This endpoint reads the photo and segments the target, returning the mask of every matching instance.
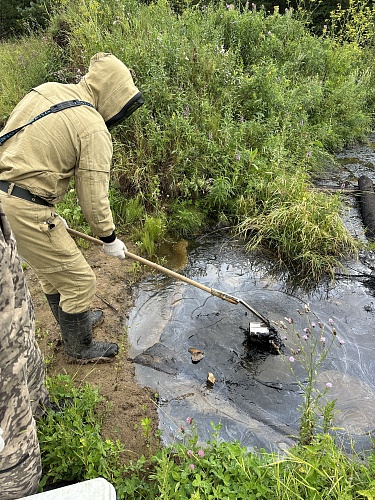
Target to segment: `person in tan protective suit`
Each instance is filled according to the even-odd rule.
[[[31,90],[14,109],[0,137],[0,198],[16,239],[19,254],[35,271],[53,313],[60,326],[65,354],[82,362],[95,361],[111,361],[118,351],[118,344],[92,340],[92,329],[101,319],[102,311],[90,311],[90,305],[95,294],[96,284],[95,275],[67,231],[64,220],[55,213],[55,204],[62,200],[68,188],[70,179],[74,177],[77,196],[84,215],[93,233],[103,241],[103,252],[109,256],[125,258],[125,245],[116,235],[108,195],[112,149],[112,141],[108,129],[126,118],[143,103],[142,96],[134,83],[129,70],[118,58],[108,53],[98,53],[92,57],[88,71],[78,84],[45,83]]]

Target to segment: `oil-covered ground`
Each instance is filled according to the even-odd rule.
[[[130,356],[136,360],[136,373],[139,383],[150,387],[158,394],[160,425],[164,442],[170,442],[181,437],[180,428],[189,416],[195,419],[200,439],[207,440],[212,433],[211,422],[223,424],[220,435],[223,440],[238,440],[248,448],[282,449],[291,444],[298,429],[301,390],[287,363],[290,353],[290,339],[286,339],[287,348],[284,354],[276,355],[254,353],[246,340],[250,322],[258,321],[256,317],[241,304],[231,304],[192,286],[165,276],[155,275],[139,285],[134,298],[135,304],[128,321],[130,347]],[[168,264],[193,280],[244,300],[272,322],[293,318],[296,330],[302,332],[307,326],[305,316],[297,313],[308,303],[311,309],[310,320],[317,324],[321,322],[328,336],[332,331],[332,321],[337,333],[335,342],[318,375],[317,384],[323,392],[327,382],[332,385],[328,393],[330,398],[337,399],[336,408],[340,412],[336,415],[337,437],[343,439],[349,449],[353,442],[358,451],[369,450],[375,431],[375,297],[375,254],[363,251],[358,262],[345,262],[346,270],[351,276],[339,275],[334,283],[324,284],[312,292],[290,291],[283,279],[268,276],[267,263],[261,263],[243,252],[240,244],[220,232],[188,244],[187,261],[182,264],[172,260]],[[374,176],[375,155],[373,144],[344,150],[338,157],[341,166],[320,182],[320,186],[341,187],[352,190],[343,198],[346,208],[343,217],[350,232],[364,242],[365,236],[358,205],[357,180],[360,175]],[[305,372],[295,362],[294,369],[299,381],[304,381]],[[191,348],[202,352],[199,362],[193,362]],[[214,384],[207,384],[208,373],[214,376]],[[279,329],[281,337],[285,334]]]

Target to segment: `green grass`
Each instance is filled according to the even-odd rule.
[[[329,197],[322,193],[309,189],[302,181],[304,174],[293,177],[287,177],[282,174],[269,182],[254,186],[251,192],[252,202],[256,208],[253,216],[245,216],[238,227],[239,233],[247,236],[247,248],[252,251],[262,247],[274,249],[273,254],[277,259],[276,263],[279,271],[285,270],[286,266],[292,271],[292,275],[302,284],[315,283],[324,276],[329,275],[334,279],[334,268],[343,264],[339,261],[349,255],[356,256],[360,245],[349,235],[340,218],[340,199],[336,196]]]
[[[13,42],[0,42],[0,73],[1,77],[0,82],[0,125],[5,122],[14,107],[19,101],[31,88],[36,86],[51,78],[53,70],[53,66],[51,62],[49,50],[50,45],[46,38],[40,36],[32,35]]]
[[[260,449],[250,452],[238,442],[223,442],[220,438],[220,425],[214,426],[211,438],[205,444],[200,442],[193,419],[189,418],[183,424],[184,432],[176,436],[176,442],[159,450],[155,455],[141,458],[135,462],[125,463],[121,460],[122,443],[102,438],[101,431],[103,417],[97,406],[101,399],[96,390],[87,384],[77,387],[70,377],[60,375],[47,381],[52,400],[58,402],[67,397],[71,400],[69,407],[58,413],[49,410],[47,417],[38,421],[38,433],[42,455],[43,469],[42,487],[56,483],[62,480],[76,482],[97,477],[104,477],[114,485],[118,496],[118,500],[133,499],[141,500],[162,499],[195,499],[268,500],[272,498],[280,500],[349,500],[370,498],[375,484],[374,451],[366,464],[353,450],[351,456],[344,452],[329,433],[316,434],[309,445],[297,445],[282,454],[272,453]],[[145,420],[141,423],[147,432],[150,423]]]

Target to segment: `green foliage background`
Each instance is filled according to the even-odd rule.
[[[365,2],[350,0],[347,11],[338,8],[319,36],[310,29],[311,11],[298,8],[281,13],[250,4],[177,6],[164,0],[148,4],[133,0],[61,0],[55,4],[48,28],[42,35],[28,35],[21,44],[10,41],[1,43],[0,72],[3,92],[0,102],[0,114],[5,120],[14,105],[30,87],[47,79],[74,83],[86,69],[91,56],[98,51],[112,52],[131,68],[137,85],[144,95],[145,105],[113,133],[115,149],[111,198],[117,224],[122,231],[131,230],[141,249],[152,255],[156,243],[166,235],[191,237],[216,225],[228,225],[246,238],[248,249],[271,249],[281,270],[286,267],[302,280],[317,280],[327,273],[332,275],[342,259],[356,254],[357,245],[340,221],[341,204],[336,196],[326,196],[311,189],[311,178],[334,161],[332,154],[346,144],[365,139],[370,132],[374,105],[374,80],[372,68],[374,33],[373,12]],[[73,194],[61,208],[69,222],[84,224],[75,207],[72,222],[68,217]]]

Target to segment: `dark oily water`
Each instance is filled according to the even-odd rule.
[[[290,354],[253,356],[245,340],[250,323],[258,319],[242,305],[231,304],[190,285],[162,276],[154,276],[142,283],[135,292],[135,305],[128,319],[130,355],[135,361],[138,382],[153,389],[159,396],[160,429],[165,444],[179,439],[181,425],[187,428],[186,417],[194,418],[200,439],[205,442],[212,434],[211,422],[223,425],[219,436],[224,440],[237,440],[250,449],[282,450],[291,445],[298,430],[298,407],[301,402],[300,388],[287,363]],[[270,320],[277,322],[293,317],[296,329],[301,332],[307,326],[305,317],[298,314],[297,309],[304,310],[304,304],[310,303],[312,321],[321,321],[327,332],[331,330],[329,319],[333,320],[339,338],[346,343],[336,342],[318,375],[318,387],[323,391],[330,383],[329,397],[337,400],[336,426],[342,429],[336,432],[349,449],[353,442],[358,452],[369,450],[375,429],[375,297],[375,259],[373,253],[362,254],[359,262],[345,263],[351,274],[361,277],[340,277],[334,285],[322,286],[311,294],[287,291],[284,281],[268,277],[267,268],[243,252],[240,245],[222,236],[208,238],[189,251],[187,264],[182,273],[195,281],[242,299]],[[356,177],[365,174],[372,178],[375,155],[372,146],[345,151],[339,156],[343,167],[330,178],[331,185],[356,184]],[[353,195],[348,195],[345,221],[350,231],[359,238],[364,239],[363,228],[358,211],[358,203]],[[295,373],[300,381],[304,381],[305,374],[296,362]],[[199,361],[193,362],[192,349],[200,351]],[[214,384],[207,384],[208,373],[214,376]]]

